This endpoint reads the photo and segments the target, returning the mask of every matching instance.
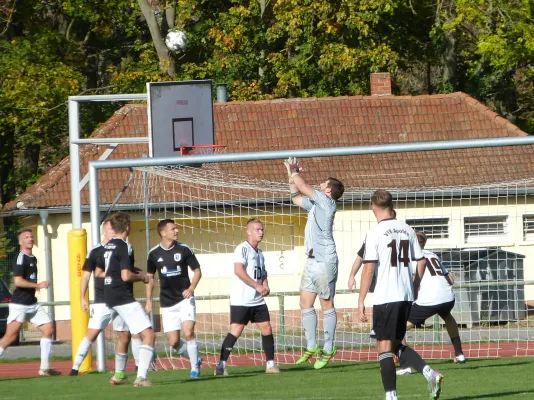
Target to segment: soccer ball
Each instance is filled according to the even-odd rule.
[[[185,33],[180,31],[170,31],[167,35],[165,41],[165,43],[169,50],[174,51],[176,51],[181,50],[185,48],[187,42],[187,38]]]

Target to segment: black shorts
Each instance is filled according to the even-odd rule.
[[[270,317],[268,309],[266,304],[250,307],[246,306],[230,306],[230,321],[231,323],[247,325],[249,322],[254,323],[258,323],[263,322],[270,321]]]
[[[455,304],[455,300],[445,303],[435,305],[425,306],[419,305],[414,303],[411,309],[408,321],[414,325],[420,325],[425,322],[425,320],[437,314],[443,319],[449,315]]]
[[[401,340],[404,338],[406,331],[406,326],[412,303],[409,301],[403,301],[399,302],[395,302],[378,305],[373,306],[373,330],[377,340]]]

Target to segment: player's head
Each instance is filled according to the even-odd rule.
[[[419,232],[416,232],[417,239],[421,248],[423,249],[425,246],[427,241],[427,237],[425,233],[421,231],[417,231]]]
[[[31,228],[23,228],[18,231],[17,237],[18,235],[18,242],[21,249],[32,249],[34,244],[34,239],[33,232]]]
[[[329,177],[326,181],[320,184],[320,191],[323,192],[333,199],[337,200],[343,195],[344,191],[344,186],[342,182],[335,178]]]
[[[264,229],[263,224],[261,220],[257,218],[250,218],[247,222],[246,228],[247,230],[247,240],[250,242],[258,243],[262,241],[264,236]]]
[[[374,192],[371,198],[373,212],[376,214],[378,212],[382,212],[386,211],[392,216],[394,215],[393,204],[393,199],[391,193],[385,190],[379,189]]]
[[[173,240],[178,240],[178,234],[179,230],[177,224],[171,219],[164,219],[158,222],[157,229],[159,235],[162,239]]]
[[[127,236],[130,230],[130,225],[131,223],[129,214],[122,212],[114,213],[110,219],[110,224],[113,231],[115,235],[121,235],[125,234]]]
[[[112,228],[110,219],[106,219],[102,226],[102,241],[106,243],[110,241],[113,237],[114,236],[114,232]]]

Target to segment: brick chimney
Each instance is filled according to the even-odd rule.
[[[391,86],[391,77],[390,73],[372,73],[370,77],[371,87],[371,95],[375,96],[388,95],[392,95]]]

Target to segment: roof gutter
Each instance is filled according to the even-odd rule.
[[[448,199],[458,200],[482,197],[505,197],[534,196],[534,187],[514,188],[501,187],[489,188],[473,188],[464,187],[460,188],[440,189],[421,191],[414,189],[409,189],[401,191],[392,191],[394,201],[416,201]],[[250,205],[252,199],[242,199],[233,201],[221,201],[215,200],[211,201],[193,202],[140,203],[120,204],[114,205],[115,210],[127,211],[142,210],[146,207],[153,210],[171,207],[176,208],[213,208],[235,206],[246,204]],[[39,215],[41,211],[46,211],[52,214],[62,214],[71,213],[71,205],[61,207],[37,208],[11,210],[0,212],[0,217],[5,217]],[[344,193],[343,203],[368,203],[374,190],[370,188],[355,192]],[[276,205],[283,206],[292,204],[289,197],[274,197],[272,198],[265,198],[253,199],[253,202],[259,205]],[[89,213],[91,208],[88,204],[81,207],[83,213]],[[110,204],[100,205],[100,210],[105,212],[110,208]]]

